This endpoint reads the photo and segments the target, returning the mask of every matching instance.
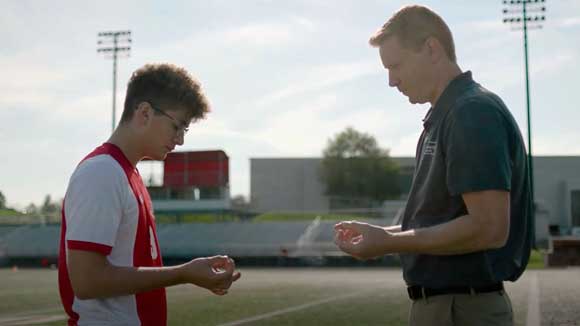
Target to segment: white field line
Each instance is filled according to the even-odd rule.
[[[20,295],[31,294],[35,294],[39,293],[39,290],[36,288],[32,289],[12,289],[4,290],[6,289],[0,290],[0,296],[7,296]]]
[[[5,326],[10,326],[31,325],[37,325],[44,324],[50,322],[64,320],[66,319],[66,315],[60,314],[58,315],[35,316],[16,318],[6,319],[0,320],[0,325]]]
[[[315,306],[331,302],[345,299],[361,295],[365,293],[371,292],[372,291],[366,290],[340,296],[327,298],[318,300],[288,308],[277,310],[267,313],[258,315],[251,317],[238,320],[218,325],[219,326],[235,326],[269,318],[276,316],[293,312],[309,308]]]
[[[17,325],[32,325],[36,323],[45,323],[51,321],[66,319],[64,312],[62,307],[52,307],[54,308],[36,309],[38,310],[21,311],[11,315],[0,315],[0,326]],[[48,318],[51,320],[46,320]]]
[[[532,272],[530,276],[530,283],[528,297],[527,317],[526,326],[540,326],[541,321],[540,314],[539,291],[538,278],[536,272]]]
[[[45,315],[49,313],[53,313],[62,312],[64,315],[64,309],[60,306],[55,306],[51,308],[38,309],[34,310],[22,311],[20,311],[16,313],[8,315],[4,314],[0,314],[0,322],[1,322],[8,319],[15,318],[20,318],[27,317],[33,315]]]

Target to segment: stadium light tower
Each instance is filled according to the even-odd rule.
[[[545,4],[545,0],[503,0],[504,7],[503,12],[504,16],[503,23],[517,25],[511,30],[523,30],[525,70],[526,92],[527,114],[528,157],[528,162],[530,170],[530,183],[533,206],[535,211],[534,192],[534,180],[532,154],[531,124],[530,107],[530,96],[528,58],[528,39],[527,37],[528,29],[538,29],[542,28],[541,23],[545,21],[545,15],[546,9]],[[519,26],[521,23],[522,27]]]
[[[115,128],[116,112],[116,90],[117,68],[117,59],[119,55],[125,53],[127,58],[129,56],[129,52],[131,48],[131,31],[110,31],[106,32],[99,32],[97,44],[98,46],[97,52],[101,52],[105,54],[107,58],[113,58],[113,87],[112,120],[112,132]]]

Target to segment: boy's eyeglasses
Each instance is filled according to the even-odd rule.
[[[175,130],[178,135],[186,135],[189,130],[189,128],[184,126],[186,124],[173,117],[164,111],[155,107],[149,103],[152,109],[157,112],[170,119],[174,122],[173,126]],[[175,122],[176,123],[178,124],[176,126]]]

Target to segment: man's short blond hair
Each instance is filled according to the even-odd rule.
[[[385,40],[395,35],[403,47],[413,50],[419,50],[430,36],[439,41],[448,57],[452,62],[456,62],[455,48],[453,38],[450,29],[441,17],[436,13],[427,7],[418,5],[404,6],[392,16],[369,40],[370,45],[376,47],[380,47]]]

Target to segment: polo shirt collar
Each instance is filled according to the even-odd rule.
[[[447,110],[450,108],[457,98],[466,88],[474,83],[471,71],[467,71],[462,73],[453,79],[447,86],[437,101],[434,107],[430,108],[423,120],[424,128],[427,128],[435,123],[444,116]]]

